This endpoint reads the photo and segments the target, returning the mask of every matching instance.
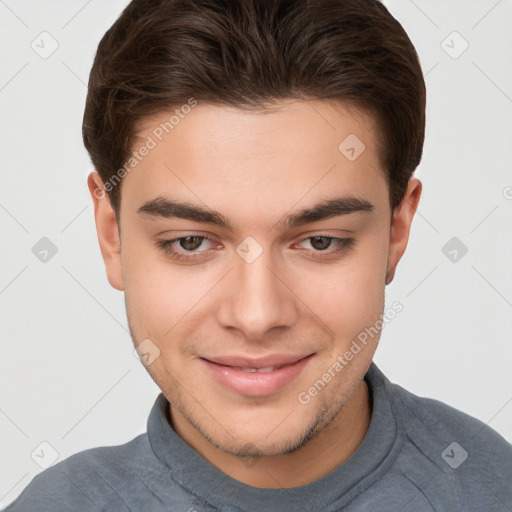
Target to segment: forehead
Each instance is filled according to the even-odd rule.
[[[290,100],[281,102],[269,110],[243,110],[228,106],[198,103],[192,108],[162,112],[145,120],[138,126],[133,147],[134,152],[145,145],[151,148],[122,181],[123,203],[132,199],[140,204],[159,196],[180,197],[191,202],[219,206],[228,201],[233,206],[244,208],[257,203],[262,210],[281,212],[283,208],[316,197],[337,194],[354,194],[366,198],[376,205],[387,204],[387,181],[378,156],[378,127],[372,116],[355,107],[338,102],[322,100]]]
[[[135,132],[136,139],[135,146],[150,136],[159,144],[184,144],[192,146],[198,151],[205,151],[211,156],[222,158],[235,157],[242,152],[242,158],[248,155],[261,157],[265,154],[278,157],[281,153],[279,145],[294,146],[301,152],[317,152],[338,148],[338,144],[348,135],[353,134],[358,136],[371,151],[378,129],[373,115],[349,103],[332,100],[295,100],[289,99],[266,105],[260,108],[238,108],[231,106],[207,103],[197,103],[194,108],[185,104],[143,119],[136,125]],[[230,154],[221,154],[220,150],[230,148]]]

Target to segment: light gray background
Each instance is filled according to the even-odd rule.
[[[91,166],[81,140],[81,125],[88,75],[97,43],[127,3],[119,0],[0,0],[0,132],[2,185],[0,189],[0,342],[0,508],[10,503],[58,452],[57,462],[88,447],[125,443],[145,430],[147,415],[159,390],[136,359],[127,328],[123,296],[108,285],[97,242],[91,202],[85,182]],[[512,65],[512,0],[389,0],[384,3],[401,22],[418,49],[426,77],[428,93],[427,131],[424,158],[416,174],[425,187],[407,251],[399,265],[394,282],[387,289],[387,308],[397,299],[405,309],[384,329],[375,361],[389,378],[418,395],[439,399],[484,421],[512,442]],[[33,245],[46,236],[59,248],[57,254],[43,264],[32,252]],[[441,249],[454,236],[468,247],[468,253],[452,262]],[[32,41],[39,52],[50,51],[53,37],[59,48],[45,60],[31,48]]]

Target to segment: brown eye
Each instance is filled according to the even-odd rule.
[[[331,244],[333,240],[333,239],[329,237],[319,236],[315,236],[310,238],[311,242],[311,245],[317,250],[318,250],[322,251],[328,248]]]
[[[197,236],[189,236],[178,239],[177,238],[179,246],[187,251],[192,251],[197,250],[200,246],[204,238],[205,237]]]
[[[355,244],[355,239],[351,238],[339,238],[321,234],[305,238],[301,242],[308,242],[313,249],[312,252],[317,253],[319,257],[328,257],[343,253],[351,249]],[[330,249],[333,245],[334,249]]]
[[[205,241],[211,242],[211,239],[205,236],[193,235],[183,237],[179,237],[169,240],[160,240],[157,242],[157,246],[172,258],[179,260],[192,260],[203,256],[210,251],[207,249],[199,251],[198,250]]]

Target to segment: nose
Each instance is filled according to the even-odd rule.
[[[217,312],[218,321],[225,328],[237,329],[242,332],[248,341],[256,341],[266,339],[269,331],[276,328],[292,327],[298,318],[297,300],[293,292],[293,286],[286,282],[285,276],[280,274],[279,270],[280,266],[272,262],[271,250],[265,250],[256,260],[249,263],[242,258],[235,255],[235,267],[229,274],[223,284],[224,288],[219,296],[220,303]]]

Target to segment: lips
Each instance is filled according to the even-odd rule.
[[[200,358],[201,363],[205,366],[211,377],[228,389],[242,395],[251,396],[261,396],[270,395],[280,390],[297,377],[315,354],[274,354],[263,357],[255,358],[249,358],[241,356],[225,356]]]

